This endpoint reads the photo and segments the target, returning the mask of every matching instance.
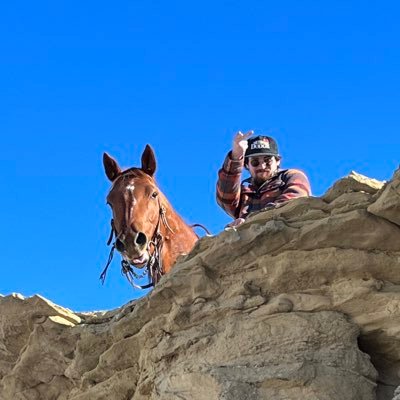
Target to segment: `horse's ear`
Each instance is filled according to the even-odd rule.
[[[110,181],[114,181],[121,173],[121,169],[116,161],[110,156],[106,153],[104,153],[103,156],[103,163],[105,170],[105,172]]]
[[[155,172],[156,168],[156,160],[154,152],[150,145],[147,144],[145,149],[142,155],[141,160],[142,164],[141,169],[147,174],[151,176],[153,176]]]

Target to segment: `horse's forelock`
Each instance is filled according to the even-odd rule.
[[[144,173],[140,168],[134,167],[132,167],[125,170],[121,173],[121,176],[133,175],[135,177],[139,176],[143,176],[144,174]]]
[[[123,171],[120,177],[125,176],[125,177],[142,178],[150,182],[154,182],[154,179],[147,174],[140,168],[133,167]]]
[[[141,169],[139,168],[133,167],[123,171],[113,182],[111,188],[109,192],[109,194],[113,191],[118,187],[121,187],[121,183],[123,186],[125,181],[132,179],[136,179],[144,181],[146,183],[157,186],[155,180],[147,174]]]
[[[127,180],[131,179],[140,180],[146,183],[157,186],[157,185],[153,177],[150,176],[141,169],[139,168],[133,167],[123,171],[113,183],[113,187],[116,183],[116,182],[122,180],[123,183]]]

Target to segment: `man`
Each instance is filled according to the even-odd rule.
[[[276,141],[272,137],[264,136],[251,137],[253,130],[244,134],[240,131],[234,136],[233,147],[226,157],[223,166],[220,170],[217,185],[217,202],[225,211],[236,219],[227,226],[233,228],[242,224],[249,215],[253,212],[275,207],[294,198],[307,196],[311,194],[310,184],[305,174],[299,170],[291,169],[280,169],[281,156],[279,154]],[[249,171],[251,177],[241,182],[241,175],[244,168]]]

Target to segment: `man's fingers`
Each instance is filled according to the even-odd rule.
[[[242,131],[238,131],[235,136],[235,141],[238,142],[243,140],[247,140],[252,134],[253,136],[254,131],[252,130],[249,131],[245,133],[240,132]]]
[[[247,139],[255,133],[253,132],[255,131],[251,130],[247,132],[243,135],[243,139]]]
[[[240,131],[238,131],[235,136],[234,140],[237,141],[238,141],[242,140],[243,136],[243,133]]]

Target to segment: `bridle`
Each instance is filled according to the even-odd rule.
[[[121,261],[121,272],[127,279],[132,286],[138,289],[146,289],[152,287],[157,283],[158,283],[164,273],[162,262],[162,250],[164,241],[164,237],[161,233],[161,222],[173,234],[175,233],[169,225],[166,216],[166,208],[161,204],[158,198],[159,215],[156,227],[151,240],[148,243],[147,251],[151,255],[146,265],[146,272],[140,275],[136,273],[131,264],[123,258]],[[113,219],[111,219],[111,230],[107,245],[110,245],[114,237],[116,239],[112,245],[106,266],[100,276],[103,285],[104,284],[108,268],[113,258],[115,247],[116,249],[116,240],[118,239],[119,235],[115,228]],[[149,283],[145,285],[140,285],[134,282],[134,279],[139,279],[148,274]],[[153,251],[151,252],[149,247],[153,247]]]
[[[147,251],[150,256],[145,268],[145,272],[141,274],[136,273],[132,265],[128,261],[123,258],[121,261],[121,272],[128,280],[132,287],[139,289],[147,289],[154,286],[158,283],[165,272],[162,263],[162,251],[164,242],[164,238],[161,232],[161,224],[174,235],[175,233],[168,223],[166,216],[166,208],[160,203],[160,199],[157,198],[159,210],[158,220],[152,237],[147,246]],[[115,228],[114,221],[115,220],[111,219],[111,230],[109,238],[107,242],[108,246],[112,243],[107,263],[106,266],[100,276],[100,281],[104,284],[108,268],[111,264],[116,246],[116,242],[119,238],[120,235]],[[135,283],[135,279],[140,279],[146,276],[147,273],[149,283],[145,285],[140,285]],[[190,228],[201,227],[210,236],[210,232],[202,224],[192,224]],[[119,178],[132,175],[128,169],[113,182],[113,187]],[[114,237],[116,241],[112,242]]]
[[[159,215],[155,230],[151,239],[148,243],[147,251],[150,256],[146,266],[146,272],[140,275],[136,273],[131,264],[123,258],[121,261],[121,273],[125,275],[131,285],[136,288],[141,289],[146,289],[152,287],[160,280],[162,275],[164,274],[162,262],[162,251],[164,239],[161,233],[161,222],[173,233],[174,233],[167,221],[166,216],[166,210],[158,198]],[[100,276],[100,280],[104,283],[106,278],[107,270],[113,258],[116,242],[120,235],[115,228],[114,221],[115,220],[111,219],[111,230],[107,245],[112,244],[106,266]],[[127,170],[114,180],[111,190],[119,179],[135,175],[131,170]],[[145,276],[147,273],[149,282],[147,285],[139,285],[134,282],[134,279],[139,279]],[[111,242],[115,236],[115,242]],[[149,247],[153,247],[152,251]]]

